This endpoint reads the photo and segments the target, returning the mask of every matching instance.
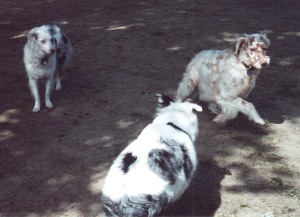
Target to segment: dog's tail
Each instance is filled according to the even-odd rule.
[[[187,67],[186,72],[185,72],[182,80],[179,85],[177,92],[176,99],[176,101],[184,101],[191,96],[194,92],[196,87],[197,87],[199,78],[198,72],[192,61]]]

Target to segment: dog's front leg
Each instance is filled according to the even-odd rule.
[[[236,98],[237,103],[240,107],[240,111],[249,117],[250,120],[252,120],[256,123],[261,124],[259,125],[264,125],[265,123],[265,121],[261,118],[256,109],[254,105],[251,103],[240,98]]]
[[[41,111],[40,110],[40,100],[38,88],[38,81],[35,79],[33,79],[29,77],[29,86],[32,94],[34,98],[35,103],[32,111],[35,112]]]
[[[53,107],[53,105],[50,99],[51,92],[53,85],[53,77],[52,77],[48,79],[47,79],[46,83],[45,94],[45,101],[46,107],[51,108]]]

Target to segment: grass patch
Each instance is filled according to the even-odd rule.
[[[257,154],[259,157],[264,157],[265,156],[267,152],[267,148],[263,146],[259,148],[258,147]]]
[[[300,201],[300,190],[298,189],[291,189],[293,190],[289,191],[288,196],[293,197],[295,197],[299,199]]]
[[[271,177],[271,180],[277,184],[281,186],[283,185],[283,181],[280,177],[276,176],[275,177]]]

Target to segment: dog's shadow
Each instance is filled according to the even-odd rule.
[[[221,204],[221,197],[220,192],[221,182],[226,174],[231,174],[227,169],[221,168],[217,165],[217,163],[211,160],[207,160],[205,161],[199,162],[198,168],[196,172],[193,180],[191,184],[181,198],[177,202],[173,204],[171,208],[160,216],[213,216],[215,212]]]

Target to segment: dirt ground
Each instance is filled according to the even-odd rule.
[[[270,48],[271,65],[263,70],[256,87],[249,98],[255,105],[260,115],[271,123],[267,126],[261,127],[250,122],[243,115],[223,126],[217,125],[203,103],[204,112],[199,115],[200,132],[196,147],[198,152],[199,166],[195,177],[190,187],[179,201],[164,215],[168,216],[263,217],[300,217],[300,211],[300,76],[299,72],[300,4],[297,0],[276,1],[242,0],[223,1],[219,0],[207,1],[189,0],[166,1],[150,0],[129,1],[113,0],[48,0],[44,1],[24,0],[0,1],[0,184],[0,217],[60,217],[64,216],[85,217],[103,216],[99,198],[104,177],[113,160],[128,143],[133,140],[152,119],[156,104],[155,93],[164,93],[173,96],[187,64],[196,53],[204,49],[222,49],[231,46],[229,39],[239,33],[251,33],[263,30],[267,32],[272,44]],[[59,21],[74,45],[73,61],[65,74],[62,92],[53,91],[52,98],[54,109],[46,109],[43,103],[41,112],[32,114],[33,100],[29,91],[22,59],[23,47],[26,41],[24,31],[51,21]]]

